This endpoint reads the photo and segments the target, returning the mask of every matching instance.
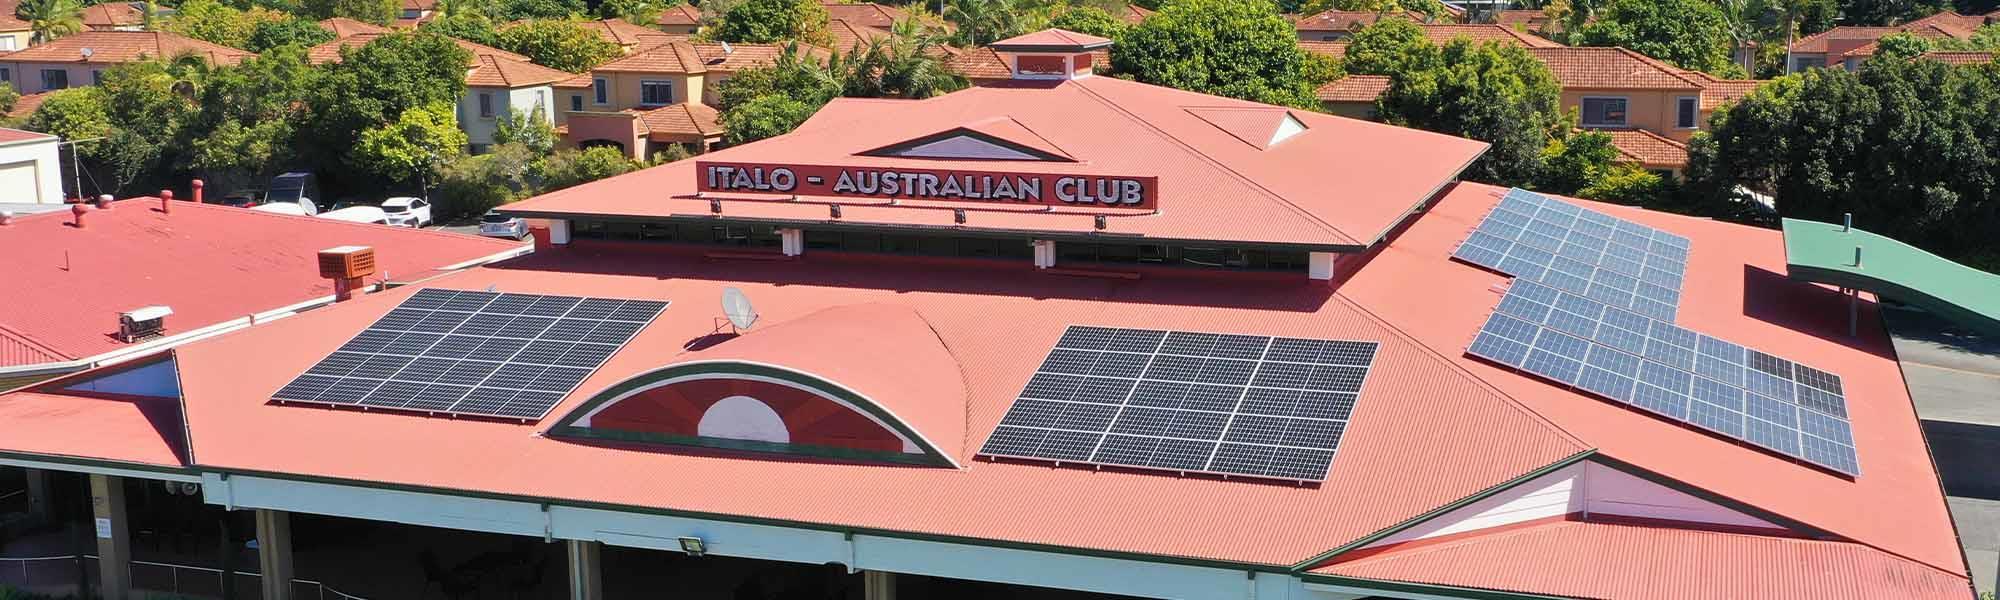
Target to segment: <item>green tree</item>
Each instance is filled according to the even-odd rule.
[[[419,25],[418,31],[437,34],[490,46],[496,46],[498,42],[498,31],[493,21],[487,16],[472,12],[465,12],[442,16]]]
[[[345,17],[385,26],[400,16],[401,4],[398,0],[302,0],[301,9],[308,18],[316,20],[334,17]]]
[[[28,21],[32,33],[32,43],[37,44],[46,43],[61,37],[81,32],[84,27],[80,16],[83,6],[79,0],[22,0],[17,7],[18,18]]]
[[[623,51],[618,44],[606,40],[591,30],[573,21],[563,20],[534,20],[505,28],[499,32],[496,41],[499,47],[528,57],[537,64],[574,73],[582,73],[621,55]]]
[[[501,19],[507,21],[527,19],[565,19],[587,14],[588,10],[582,0],[500,0]]]
[[[1428,45],[1419,47],[1404,69],[1390,74],[1390,86],[1378,102],[1378,110],[1386,122],[1486,141],[1493,146],[1463,173],[1467,179],[1506,185],[1524,185],[1540,176],[1543,150],[1550,139],[1569,127],[1560,108],[1560,87],[1545,65],[1523,49],[1495,44],[1475,44],[1461,37],[1440,47]]]
[[[335,35],[314,21],[294,17],[257,22],[248,39],[244,49],[261,53],[280,46],[291,45],[308,48],[332,40]]]
[[[828,14],[818,0],[743,0],[732,6],[708,35],[714,39],[728,42],[763,43],[790,41],[818,44],[826,44],[831,40],[827,32]]]
[[[1611,136],[1604,132],[1585,132],[1572,133],[1564,138],[1552,140],[1541,150],[1542,162],[1541,172],[1534,185],[1536,189],[1559,194],[1572,194],[1602,179],[1619,159],[1619,151],[1613,146]]]
[[[1423,48],[1431,45],[1422,27],[1411,21],[1399,18],[1384,18],[1356,32],[1350,37],[1348,46],[1341,65],[1348,74],[1384,75],[1404,70],[1407,63],[1423,54]]]
[[[721,113],[721,121],[726,130],[724,142],[731,145],[746,143],[788,133],[809,118],[817,109],[819,105],[811,104],[780,95],[769,95],[758,97]]]
[[[300,162],[317,166],[327,185],[346,185],[369,190],[380,189],[381,177],[352,157],[348,145],[322,143],[318,140],[355,140],[363,131],[391,123],[412,108],[439,104],[452,105],[464,94],[469,53],[448,38],[430,33],[388,35],[344,52],[343,61],[320,68],[321,75],[304,100],[301,136],[315,143],[299,144]]]
[[[307,110],[304,101],[322,83],[323,71],[308,64],[304,45],[286,44],[265,51],[233,68],[219,70],[211,76],[201,96],[199,116],[183,138],[202,142],[185,144],[187,166],[214,181],[246,181],[292,164],[297,156],[297,134]]]
[[[447,162],[441,169],[431,196],[437,203],[435,210],[444,218],[479,215],[490,209],[527,196],[534,190],[529,178],[537,155],[520,144],[503,144],[494,146],[489,153],[476,156],[461,155]]]
[[[1596,19],[1582,26],[1577,38],[1584,46],[1622,46],[1680,67],[1726,76],[1745,74],[1733,63],[1731,26],[1723,11],[1710,0],[1610,0],[1608,4],[1595,11]]]
[[[1117,40],[1133,26],[1123,19],[1097,7],[1085,6],[1067,7],[1056,13],[1047,26]]]
[[[1740,189],[1774,197],[1778,216],[1833,221],[1850,212],[1861,226],[1947,256],[1992,258],[1992,232],[2000,229],[2000,156],[1992,150],[2000,147],[2000,76],[1993,67],[1956,67],[1936,61],[1873,60],[1859,74],[1837,69],[1819,69],[1779,78],[1713,115],[1711,133],[1697,136],[1691,147],[1686,203],[1693,212],[1742,219]]]
[[[2000,50],[2000,21],[1980,27],[1965,39],[1949,38],[1931,39],[1939,50],[1981,51],[1991,51]]]
[[[600,146],[581,150],[566,150],[556,153],[541,163],[539,171],[541,184],[537,193],[545,193],[637,170],[638,166],[621,151],[611,147]]]
[[[895,24],[890,35],[871,40],[845,63],[845,95],[851,97],[887,97],[922,99],[962,89],[970,85],[966,79],[946,67],[941,57],[942,41],[911,17]]]
[[[1267,0],[1176,0],[1127,33],[1110,51],[1116,71],[1153,84],[1268,103],[1305,108],[1317,108],[1316,88],[1339,75],[1333,60],[1299,49],[1293,26],[1278,15]]]
[[[454,105],[444,103],[434,103],[405,110],[396,121],[363,131],[352,151],[357,163],[390,181],[407,181],[413,178],[428,182],[439,168],[460,153],[467,143],[467,135],[457,127]]]
[[[1657,206],[1660,199],[1670,195],[1669,182],[1660,176],[1635,166],[1620,164],[1613,165],[1589,185],[1578,190],[1575,195],[1580,197],[1628,205]]]
[[[249,39],[259,23],[251,14],[215,0],[188,0],[179,7],[174,19],[167,23],[166,30],[189,37],[236,48],[247,48]],[[267,10],[261,14],[269,14]]]
[[[672,3],[662,0],[604,0],[597,8],[598,17],[610,19],[621,19],[629,23],[646,27],[652,27],[667,9],[681,3],[677,2]]]
[[[112,127],[108,99],[102,87],[92,86],[64,90],[51,93],[22,126],[28,130],[50,134],[69,140],[79,140],[103,137],[109,133]]]
[[[492,139],[493,144],[520,144],[538,155],[548,154],[555,147],[558,136],[544,109],[538,104],[532,111],[514,111],[500,115]]]
[[[1892,25],[1904,23],[1933,14],[1951,7],[1949,0],[1843,0],[1843,15],[1845,24],[1856,25]]]
[[[1365,12],[1374,12],[1380,14],[1399,13],[1409,11],[1422,14],[1429,18],[1445,18],[1447,14],[1443,4],[1437,0],[1305,0],[1297,9],[1297,14],[1310,15],[1330,10]]]
[[[724,112],[763,96],[787,96],[816,108],[843,93],[846,85],[845,74],[829,67],[828,63],[803,54],[795,43],[784,48],[770,65],[742,70],[716,85],[714,92],[718,99],[718,105]]]
[[[1906,60],[1915,58],[1934,49],[1935,45],[1930,39],[1903,32],[1898,32],[1880,38],[1877,42],[1878,46],[1873,58],[1887,60]]]
[[[942,17],[956,25],[959,43],[969,46],[980,46],[1042,28],[1047,12],[1047,0],[951,0],[942,10]]]

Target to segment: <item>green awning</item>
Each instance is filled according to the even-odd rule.
[[[1791,278],[1868,291],[1878,295],[1923,308],[1966,326],[1991,334],[2000,334],[2000,276],[1947,260],[1893,239],[1836,224],[1784,218],[1782,226],[1786,249],[1788,274]],[[1858,247],[1860,264],[1856,264]]]

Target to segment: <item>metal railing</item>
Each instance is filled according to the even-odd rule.
[[[34,557],[0,557],[0,584],[14,585],[36,590],[58,590],[75,593],[80,568],[95,572],[97,555],[84,554]],[[132,560],[130,566],[134,589],[204,597],[220,597],[223,586],[228,585],[222,569],[158,562]],[[361,597],[343,592],[318,581],[294,578],[292,582],[294,598],[311,598],[315,600],[367,600]],[[261,573],[236,571],[235,576],[261,580]]]

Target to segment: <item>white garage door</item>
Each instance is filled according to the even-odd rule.
[[[14,163],[0,164],[0,202],[15,203],[37,203],[43,201],[39,197],[39,186],[34,160]]]

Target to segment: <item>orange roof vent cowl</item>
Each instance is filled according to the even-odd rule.
[[[318,251],[318,261],[320,276],[334,280],[336,301],[344,301],[350,299],[354,290],[360,288],[364,278],[375,274],[377,269],[374,248],[367,246],[342,246]]]

